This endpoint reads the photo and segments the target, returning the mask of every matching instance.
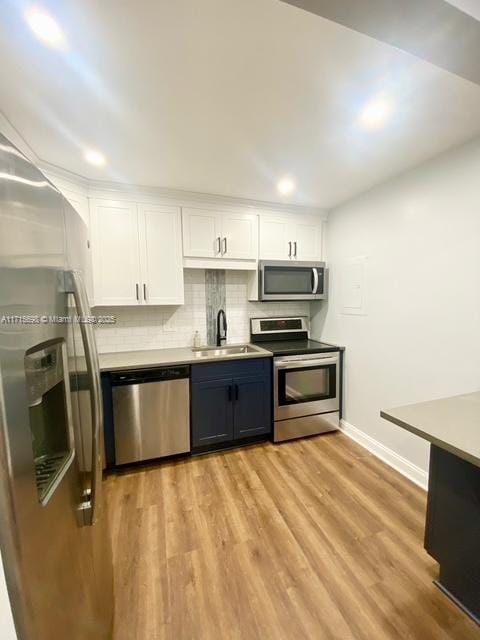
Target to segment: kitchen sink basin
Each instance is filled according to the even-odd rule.
[[[212,358],[212,359],[238,355],[239,356],[255,353],[261,353],[262,350],[252,345],[231,345],[233,346],[219,347],[205,347],[192,349],[194,356],[198,358]]]

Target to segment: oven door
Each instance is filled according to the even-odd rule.
[[[274,372],[275,420],[282,420],[339,410],[339,352],[334,353],[318,354],[314,356],[292,356],[277,358],[275,360]]]
[[[260,298],[265,301],[272,300],[314,300],[326,298],[327,284],[326,280],[327,274],[324,263],[291,262],[287,261],[274,261],[272,262],[261,262],[259,267],[260,275]]]

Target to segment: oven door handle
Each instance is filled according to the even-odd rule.
[[[325,365],[338,364],[338,357],[329,357],[314,359],[300,360],[302,359],[295,360],[283,361],[279,361],[275,363],[275,367],[279,369],[298,368],[300,365],[303,368],[312,368]]]

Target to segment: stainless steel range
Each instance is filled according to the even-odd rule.
[[[341,392],[343,348],[309,339],[308,321],[302,317],[290,317],[288,318],[251,318],[251,341],[272,352],[274,356],[273,383],[274,387],[274,438],[275,442],[332,431],[339,428],[341,404]]]

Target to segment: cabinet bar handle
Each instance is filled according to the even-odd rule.
[[[219,237],[217,237],[217,244],[218,242],[217,249],[217,253],[220,254],[221,252],[221,238]]]
[[[138,302],[139,300],[139,285],[140,284],[136,283],[136,298]]]
[[[147,287],[145,283],[143,285],[143,290],[144,300],[147,301]]]
[[[294,241],[294,256],[296,259],[297,255],[297,241]]]
[[[291,259],[292,255],[292,243],[290,240],[288,243],[289,247],[289,251],[288,255]]]
[[[237,384],[235,384],[235,400],[238,401],[239,399],[239,385]]]
[[[223,245],[224,251],[223,249],[223,254],[226,254],[227,252],[227,239],[225,236],[223,239]]]
[[[232,385],[229,385],[228,388],[228,399],[231,403],[232,399]]]

